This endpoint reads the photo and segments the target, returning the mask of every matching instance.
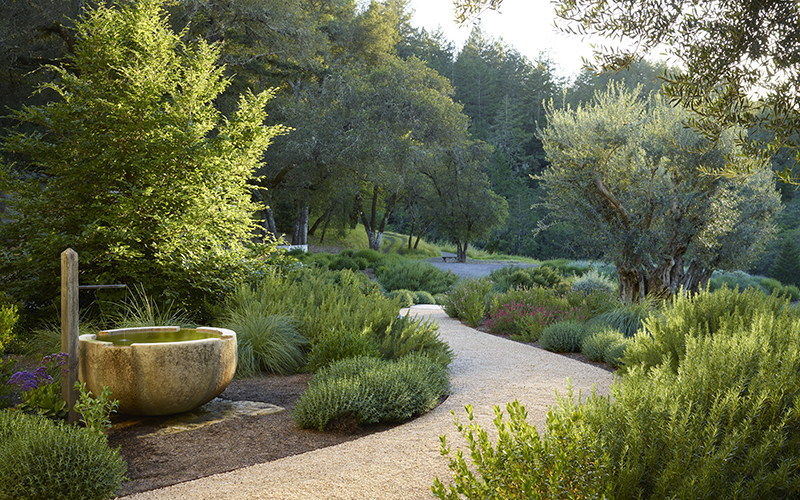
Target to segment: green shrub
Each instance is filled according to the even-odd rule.
[[[562,353],[580,352],[583,341],[586,331],[584,324],[576,321],[560,321],[545,327],[539,338],[539,342],[542,348],[553,352]]]
[[[631,343],[630,339],[623,336],[623,338],[610,343],[606,351],[604,359],[605,362],[615,368],[620,368],[625,365],[624,358],[627,351]]]
[[[711,336],[721,332],[727,334],[737,331],[738,324],[746,324],[752,321],[757,311],[762,311],[777,314],[784,311],[788,314],[798,315],[798,310],[791,314],[791,309],[786,308],[787,301],[782,298],[766,295],[760,289],[750,288],[740,291],[724,287],[712,293],[707,291],[690,296],[677,296],[663,309],[661,314],[651,316],[643,321],[643,331],[634,337],[633,342],[626,352],[624,363],[627,367],[640,366],[646,370],[667,361],[676,373],[684,355],[686,340],[689,336]]]
[[[396,319],[388,329],[374,332],[372,337],[382,358],[389,360],[396,360],[413,353],[424,354],[432,361],[444,367],[449,366],[455,356],[447,343],[441,340],[438,334],[438,324],[435,320],[416,317],[403,316]]]
[[[325,430],[332,423],[342,418],[352,418],[360,424],[371,424],[381,422],[400,422],[427,412],[437,405],[439,398],[448,390],[448,374],[446,369],[421,354],[411,354],[395,361],[387,361],[370,357],[360,357],[341,360],[320,370],[311,381],[308,389],[296,403],[291,415],[299,427]]]
[[[15,366],[17,362],[17,359],[9,356],[8,358],[4,359],[0,356],[0,410],[11,406],[14,386],[7,383],[7,382],[12,375]]]
[[[433,295],[428,292],[424,291],[418,291],[414,293],[414,304],[436,304],[436,300],[434,299]]]
[[[786,287],[785,292],[786,290],[786,295],[789,299],[790,300],[795,301],[800,300],[800,288],[797,288],[799,287],[794,285],[790,285]]]
[[[382,260],[383,254],[375,250],[371,249],[363,249],[357,251],[352,254],[353,258],[357,258],[364,259],[369,265],[366,267],[373,267],[377,263]]]
[[[353,271],[357,271],[365,269],[370,265],[369,261],[364,258],[347,256],[341,254],[328,263],[329,270],[339,270],[348,269]]]
[[[302,267],[285,276],[275,273],[268,273],[254,287],[242,287],[218,307],[220,316],[224,316],[226,309],[235,310],[243,300],[258,301],[263,315],[289,315],[296,321],[298,331],[313,344],[330,332],[341,330],[359,332],[368,327],[375,329],[387,328],[398,315],[399,307],[396,303],[384,297],[378,286],[362,273],[349,271],[330,271],[316,267]],[[250,298],[250,294],[254,294],[255,298]]]
[[[628,366],[627,376],[612,387],[612,397],[589,402],[585,408],[587,426],[600,434],[593,446],[606,452],[611,460],[610,478],[615,498],[691,498],[702,499],[735,498],[743,499],[796,498],[800,493],[797,459],[800,454],[800,414],[797,410],[796,396],[800,390],[800,320],[787,311],[773,311],[768,301],[752,304],[755,309],[747,320],[733,316],[712,333],[687,335],[678,371],[669,363],[661,363],[646,370],[639,366]],[[701,299],[685,305],[707,312],[713,309]]]
[[[455,285],[447,294],[441,305],[448,316],[458,318],[465,322],[468,326],[476,327],[486,314],[488,307],[487,300],[492,284],[488,279],[483,278],[481,279],[475,279],[463,280]]]
[[[56,423],[42,417],[4,409],[0,414],[0,500],[54,499],[65,500],[99,500],[113,497],[125,479],[126,465],[118,451],[110,448],[104,436],[84,428]]]
[[[529,267],[513,266],[509,266],[495,270],[490,273],[489,278],[493,283],[493,289],[500,293],[517,288],[528,288],[539,287],[556,289],[561,291],[565,290],[568,286],[562,275],[552,267],[546,266]]]
[[[652,299],[648,299],[642,302],[626,304],[622,303],[617,303],[613,309],[597,315],[591,321],[595,322],[610,325],[627,337],[633,337],[642,326],[642,322],[656,312],[656,307],[655,303]]]
[[[19,320],[19,305],[13,302],[0,291],[0,354],[19,348],[15,328]]]
[[[136,285],[130,292],[120,308],[108,313],[107,321],[113,324],[114,328],[127,328],[161,326],[177,326],[191,328],[198,326],[188,316],[186,312],[177,307],[173,302],[159,303],[145,292],[143,287]]]
[[[357,357],[381,357],[377,347],[368,329],[357,333],[340,329],[333,331],[322,337],[314,344],[308,357],[308,363],[306,369],[311,372],[316,372],[332,363],[345,359]]]
[[[563,276],[581,276],[593,266],[586,261],[572,261],[565,259],[554,259],[541,262],[540,266],[553,268]]]
[[[589,327],[587,335],[584,340],[580,351],[592,361],[599,362],[605,362],[610,346],[615,343],[622,342],[624,338],[623,334],[619,331],[608,325],[599,324],[593,327]]]
[[[510,290],[504,293],[493,297],[485,325],[491,334],[509,335],[516,340],[531,342],[539,340],[542,331],[548,326],[556,322],[571,319],[583,321],[585,314],[582,306],[574,307],[568,299],[551,289],[537,287],[532,289],[520,288]]]
[[[708,286],[708,291],[716,291],[724,287],[731,289],[738,289],[743,291],[749,288],[760,289],[766,292],[766,289],[761,289],[761,280],[742,271],[724,272],[726,271],[715,271],[709,281]]]
[[[609,295],[615,292],[617,287],[616,283],[610,279],[607,275],[601,273],[595,268],[591,268],[590,270],[574,280],[571,285],[571,289],[575,291],[580,292],[586,295],[599,292],[604,293]]]
[[[443,305],[447,297],[447,294],[435,294],[434,296],[435,304],[439,305]]]
[[[457,417],[454,424],[467,443],[474,466],[468,466],[461,451],[452,453],[445,436],[441,437],[441,454],[448,457],[453,483],[446,487],[437,477],[432,488],[434,495],[441,500],[483,500],[493,498],[508,500],[585,500],[608,498],[611,487],[607,479],[606,460],[602,452],[586,446],[580,427],[582,416],[578,408],[567,418],[552,411],[548,412],[547,432],[540,436],[535,427],[527,422],[526,408],[515,401],[507,405],[509,421],[503,423],[501,410],[495,405],[495,424],[498,436],[496,446],[491,443],[488,432],[475,423],[471,405],[466,406],[469,424],[462,424]]]
[[[387,293],[387,298],[397,302],[400,308],[410,307],[415,304],[414,297],[414,292],[404,289],[398,289]]]
[[[400,260],[398,261],[388,261],[375,268],[376,277],[380,284],[388,291],[403,289],[414,291],[426,291],[432,294],[442,293],[448,290],[460,279],[449,271],[443,271],[427,262],[421,261],[414,261]]]

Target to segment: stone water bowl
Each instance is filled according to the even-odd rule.
[[[119,401],[118,412],[131,415],[167,415],[189,411],[206,403],[222,393],[235,374],[237,358],[237,343],[235,331],[219,328],[183,329],[176,326],[115,329],[79,336],[79,378],[93,394],[100,394],[106,385],[111,389],[113,398]]]

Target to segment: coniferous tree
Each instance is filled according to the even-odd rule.
[[[786,285],[795,285],[800,286],[800,250],[795,242],[786,237],[781,246],[780,251],[774,264],[770,271],[771,276]]]
[[[111,8],[99,6],[77,23],[76,43],[69,70],[53,67],[59,79],[45,86],[59,97],[48,105],[25,107],[13,115],[20,123],[35,127],[36,132],[17,131],[6,139],[2,148],[27,159],[26,164],[0,171],[0,191],[9,195],[9,209],[0,228],[2,251],[0,283],[18,299],[46,305],[58,292],[59,254],[69,246],[80,254],[82,282],[145,284],[151,293],[161,292],[174,298],[201,301],[201,295],[235,283],[246,257],[244,242],[251,237],[254,210],[248,183],[272,137],[285,131],[282,126],[264,126],[265,105],[272,95],[269,91],[241,96],[237,111],[227,120],[213,105],[229,83],[217,61],[220,47],[203,42],[186,43],[168,27],[162,0],[140,0]]]

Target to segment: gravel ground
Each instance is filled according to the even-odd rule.
[[[464,405],[473,404],[475,419],[486,430],[493,430],[494,407],[517,399],[527,407],[529,422],[543,430],[548,408],[555,403],[555,391],[565,394],[569,378],[577,395],[579,390],[586,396],[595,386],[599,394],[607,394],[614,375],[608,371],[530,346],[480,332],[446,316],[439,306],[414,306],[409,313],[413,315],[429,315],[438,320],[440,336],[448,342],[457,356],[451,367],[452,375],[451,394],[445,402],[431,412],[406,424],[353,441],[278,460],[130,496],[127,500],[174,499],[272,499],[357,500],[372,499],[389,500],[434,499],[430,489],[434,478],[439,476],[447,485],[450,474],[446,459],[439,454],[440,435],[446,434],[453,449],[464,445],[453,424],[452,410],[462,420],[466,419]]]
[[[441,258],[432,258],[426,260],[436,267],[444,271],[450,271],[463,278],[478,278],[489,275],[493,271],[505,267],[515,266],[522,267],[536,267],[535,264],[520,263],[497,261],[477,261],[468,259],[466,263],[450,262],[443,262]]]

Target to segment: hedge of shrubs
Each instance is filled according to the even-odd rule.
[[[517,403],[507,406],[510,422],[504,422],[498,407],[498,439],[495,445],[480,426],[457,423],[457,429],[469,445],[469,454],[456,454],[443,442],[442,453],[448,456],[455,480],[449,487],[436,480],[433,489],[438,498],[488,498],[498,492],[506,499],[541,498],[748,499],[795,498],[800,495],[800,416],[795,398],[800,391],[800,309],[784,300],[752,289],[741,292],[724,288],[714,292],[704,291],[692,297],[679,296],[661,308],[660,314],[647,317],[621,357],[622,375],[613,385],[609,396],[593,395],[581,403],[569,392],[548,415],[546,432],[540,434],[525,421],[525,409]],[[597,328],[584,339],[584,347],[594,345],[596,359],[607,346],[626,341],[620,332],[606,326]],[[465,463],[469,455],[474,465]]]

